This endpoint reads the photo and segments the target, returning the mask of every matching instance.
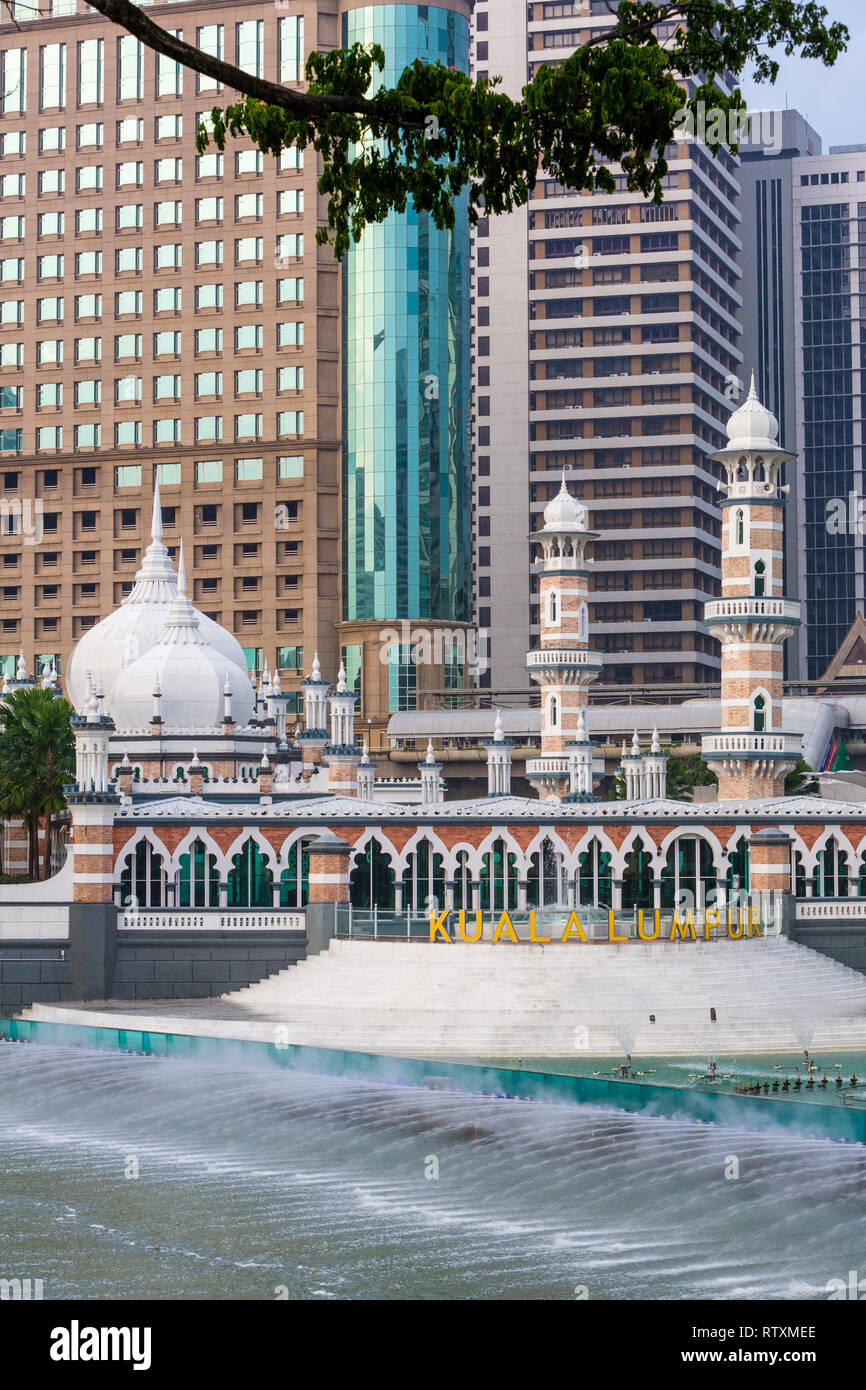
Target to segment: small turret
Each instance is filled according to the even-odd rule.
[[[485,743],[488,761],[488,797],[511,795],[512,753],[513,742],[505,738],[501,712],[497,709],[494,727],[493,738]]]

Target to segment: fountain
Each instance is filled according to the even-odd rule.
[[[812,1064],[809,1057],[809,1048],[814,1032],[815,1023],[810,1020],[804,1019],[792,1021],[792,1029],[803,1051],[807,1070],[811,1070]]]
[[[612,1029],[626,1056],[626,1061],[618,1067],[618,1074],[621,1079],[628,1079],[631,1074],[632,1049],[635,1041],[635,1031],[626,1021],[613,1022]]]

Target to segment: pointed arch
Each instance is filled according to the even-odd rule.
[[[232,867],[227,874],[227,907],[273,907],[273,895],[274,873],[271,864],[273,853],[271,846],[266,847],[271,852],[267,854],[258,835],[249,834],[244,840],[239,850],[232,854]]]
[[[187,848],[174,856],[177,866],[177,906],[182,908],[205,907],[220,907],[220,872],[214,848],[199,834],[192,838],[188,837]]]
[[[135,841],[134,845],[125,847],[120,873],[121,902],[123,906],[143,908],[163,907],[167,905],[167,880],[165,863],[166,859],[165,851],[156,849],[150,837],[143,836]]]
[[[383,845],[377,835],[364,836],[364,846],[360,849],[356,846],[352,854],[349,889],[350,901],[353,907],[364,909],[380,908],[386,910],[393,910],[395,905],[395,871],[393,866],[394,852],[390,845]]]

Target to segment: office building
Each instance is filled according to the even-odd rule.
[[[657,206],[627,191],[621,174],[615,194],[578,194],[541,175],[528,208],[481,223],[476,240],[477,273],[474,330],[476,499],[478,514],[476,574],[479,625],[490,630],[491,670],[486,678],[495,690],[526,689],[525,650],[538,634],[537,576],[529,576],[528,543],[546,503],[560,487],[563,468],[605,540],[596,549],[590,608],[590,644],[605,657],[600,682],[636,685],[699,685],[719,680],[719,647],[702,623],[703,604],[720,594],[718,467],[709,456],[722,447],[724,419],[732,401],[725,388],[741,371],[740,223],[736,159],[690,139],[669,148],[664,204]],[[473,63],[477,74],[502,75],[506,90],[516,96],[542,63],[559,62],[592,35],[616,22],[606,2],[479,1],[475,8]]]
[[[744,280],[744,348],[747,362],[754,361],[761,392],[780,420],[782,443],[798,456],[789,476],[797,529],[788,532],[787,589],[803,602],[804,620],[796,639],[788,644],[788,677],[815,682],[825,673],[856,616],[866,608],[865,525],[861,519],[864,486],[862,421],[860,273],[866,256],[866,147],[853,145],[822,151],[820,138],[796,111],[755,113],[753,136],[743,148]]]
[[[380,628],[385,620],[471,618],[468,432],[468,228],[465,211],[454,235],[440,235],[410,213],[370,232],[343,274],[330,248],[315,245],[327,209],[318,196],[316,158],[292,148],[273,160],[242,139],[196,154],[195,125],[234,97],[213,81],[160,57],[77,0],[53,0],[45,12],[20,7],[0,28],[0,667],[10,675],[22,649],[29,669],[63,665],[74,642],[130,593],[149,536],[154,480],[161,482],[164,539],[174,558],[182,540],[193,601],[238,638],[251,671],[276,666],[298,714],[301,681],[317,650],[326,669],[338,669],[341,639],[351,663],[367,638],[336,630],[341,617]],[[198,47],[272,80],[300,85],[308,53],[374,37],[384,43],[394,76],[417,53],[467,65],[469,7],[460,0],[437,6],[362,6],[354,0],[240,0],[240,4],[158,4],[148,8],[155,21]],[[411,701],[416,667],[397,650],[379,685],[370,678],[363,716],[385,718],[398,689]],[[348,476],[345,601],[341,581],[341,471]],[[422,413],[432,377],[439,383],[439,406]],[[442,670],[421,677],[442,685]],[[360,694],[360,660],[352,673]]]

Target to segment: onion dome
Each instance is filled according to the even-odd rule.
[[[162,517],[159,482],[155,482],[150,545],[146,551],[132,589],[119,607],[81,637],[69,658],[65,680],[68,698],[77,710],[85,699],[86,671],[99,671],[103,682],[107,711],[113,715],[115,685],[121,671],[155,645],[164,630],[170,608],[178,592],[178,580],[162,538]],[[232,634],[211,619],[199,614],[200,635],[222,654],[227,663],[246,669],[246,661],[241,647]]]
[[[745,451],[778,449],[779,424],[777,419],[758,399],[753,372],[749,393],[745,402],[730,417],[727,423],[727,433],[731,448]]]
[[[567,487],[565,470],[563,468],[561,490],[547,505],[544,512],[545,530],[554,531],[586,530],[586,509],[570,492]]]
[[[117,728],[138,729],[148,726],[152,716],[154,689],[160,690],[160,710],[164,729],[207,730],[220,726],[223,718],[224,690],[227,676],[233,688],[233,715],[240,726],[248,724],[253,708],[253,693],[243,667],[229,660],[205,634],[201,617],[187,596],[183,560],[181,554],[177,593],[171,604],[161,636],[148,651],[123,668],[114,684],[113,713]]]

